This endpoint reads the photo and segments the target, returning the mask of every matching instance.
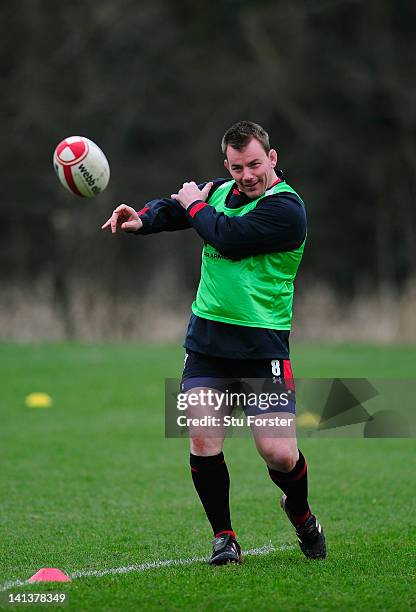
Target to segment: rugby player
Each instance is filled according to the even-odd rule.
[[[184,344],[186,355],[181,387],[184,392],[205,389],[224,389],[224,384],[241,383],[247,379],[263,379],[270,383],[269,388],[278,383],[294,393],[289,353],[289,336],[291,327],[294,280],[301,260],[306,238],[306,215],[303,200],[286,182],[282,171],[277,168],[278,152],[270,146],[268,133],[258,124],[248,121],[240,121],[227,130],[222,139],[223,162],[232,179],[217,179],[198,185],[193,181],[187,182],[169,198],[152,200],[139,211],[125,204],[118,206],[102,228],[116,233],[117,228],[140,235],[193,228],[204,241],[201,277]],[[295,428],[291,428],[284,434],[265,434],[261,427],[252,427],[256,448],[266,464],[270,478],[283,492],[280,504],[295,529],[302,552],[310,559],[323,559],[326,555],[325,537],[321,526],[309,507],[307,462],[297,445]],[[190,427],[190,465],[193,482],[214,534],[213,552],[209,562],[214,565],[241,561],[241,550],[231,523],[229,500],[230,479],[223,452],[224,430],[216,431]],[[295,403],[293,398],[284,408],[269,410],[267,416],[294,417]],[[194,415],[206,414],[210,411],[205,405],[202,410],[194,409]]]

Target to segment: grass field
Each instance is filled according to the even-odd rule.
[[[195,495],[189,474],[187,441],[164,438],[163,394],[165,377],[178,377],[182,366],[182,351],[176,347],[56,345],[4,345],[0,345],[1,402],[0,455],[1,459],[0,586],[18,579],[25,580],[43,566],[58,567],[68,573],[105,570],[168,560],[206,557],[210,551],[211,533]],[[307,561],[297,548],[293,530],[277,506],[279,496],[249,438],[228,439],[225,450],[232,481],[232,522],[244,549],[257,549],[271,543],[278,551],[248,556],[242,566],[211,568],[201,561],[158,567],[143,566],[123,574],[81,577],[61,586],[14,586],[13,592],[49,590],[69,592],[71,610],[300,610],[416,610],[415,566],[415,439],[302,439],[301,446],[310,466],[310,501],[327,532],[329,555],[326,561]],[[297,376],[352,376],[415,378],[416,347],[383,348],[348,346],[293,346],[293,364]],[[23,398],[34,391],[48,392],[55,401],[52,408],[27,408]]]

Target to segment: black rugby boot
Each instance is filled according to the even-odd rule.
[[[242,560],[241,549],[235,538],[230,533],[223,533],[213,539],[213,551],[208,563],[211,565],[222,565],[230,563],[241,563]]]
[[[326,544],[324,532],[319,522],[313,514],[301,525],[295,525],[291,517],[290,513],[286,507],[286,495],[283,495],[280,501],[280,505],[285,512],[295,528],[300,547],[305,556],[310,559],[324,559],[326,556]]]

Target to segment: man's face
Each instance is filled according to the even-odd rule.
[[[237,150],[228,145],[226,152],[226,158],[224,162],[225,166],[235,181],[240,192],[244,193],[250,198],[254,199],[263,195],[276,179],[276,175],[274,169],[277,163],[277,152],[272,148],[267,155],[262,145],[254,136],[243,150]]]

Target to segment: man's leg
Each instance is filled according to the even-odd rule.
[[[285,431],[279,431],[274,427],[252,427],[253,434],[258,451],[265,461],[268,468],[269,475],[273,482],[283,491],[284,495],[281,500],[281,506],[296,529],[301,549],[308,558],[324,558],[326,554],[325,539],[322,529],[316,518],[311,512],[308,502],[307,462],[298,448],[294,425]],[[289,413],[276,413],[264,415],[260,418],[267,419],[277,416],[281,419],[293,419],[294,415]]]
[[[214,537],[214,548],[210,564],[222,564],[230,562],[241,562],[241,551],[231,524],[229,497],[230,481],[227,467],[222,450],[225,436],[224,427],[219,424],[210,426],[200,426],[196,424],[189,427],[190,445],[190,463],[192,478],[195,487],[213,531]],[[199,420],[206,416],[216,419],[215,423],[221,423],[224,415],[231,411],[224,405],[216,409],[205,400],[202,405],[190,406],[187,410],[187,417]],[[207,399],[209,390],[218,394],[218,390],[198,387],[190,387],[188,380],[187,393],[200,394],[202,389],[204,396]]]
[[[307,464],[302,452],[298,449],[296,437],[276,437],[264,437],[260,434],[255,437],[257,449],[265,461],[268,468],[270,478],[283,492],[286,496],[286,510],[290,514],[292,523],[296,526],[305,522],[311,514],[308,502],[308,483]],[[280,413],[279,418],[289,417],[294,418],[294,415],[284,415]]]
[[[223,439],[217,438],[192,437],[190,448],[190,464],[193,483],[200,499],[215,536],[225,532],[232,533],[229,503],[229,494],[230,482],[229,475],[222,450]]]

